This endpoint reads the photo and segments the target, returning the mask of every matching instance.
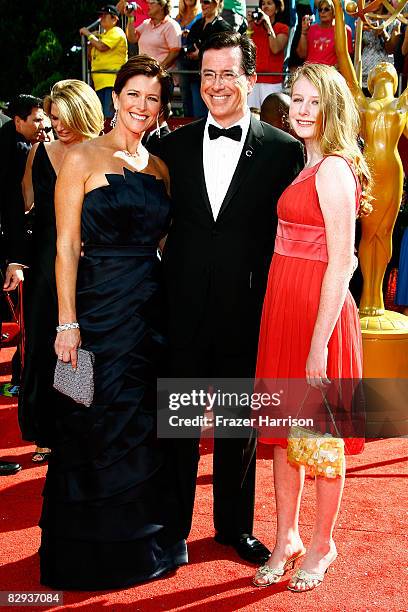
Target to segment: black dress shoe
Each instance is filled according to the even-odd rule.
[[[165,552],[165,558],[169,559],[174,568],[180,567],[180,566],[188,564],[188,551],[186,541],[184,538],[175,544],[168,548]]]
[[[12,475],[16,473],[22,469],[21,465],[17,463],[6,462],[4,461],[0,461],[0,475]]]
[[[241,558],[251,563],[258,564],[262,564],[266,562],[272,553],[256,538],[252,535],[246,534],[242,534],[236,538],[218,533],[214,537],[215,541],[221,544],[232,546]]]

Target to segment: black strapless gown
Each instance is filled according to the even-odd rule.
[[[158,364],[165,343],[161,330],[162,308],[160,274],[160,263],[157,257],[158,242],[167,231],[170,215],[170,204],[163,182],[148,174],[134,172],[124,169],[124,175],[106,175],[109,185],[92,190],[85,196],[82,214],[82,234],[85,255],[79,263],[77,287],[77,314],[81,328],[82,346],[95,353],[95,394],[92,406],[87,408],[78,404],[56,407],[56,438],[46,480],[41,520],[42,538],[40,550],[41,584],[60,589],[89,590],[118,588],[161,576],[187,560],[185,542],[168,541],[165,527],[166,513],[177,511],[163,473],[165,458],[156,436],[156,384]]]
[[[43,143],[40,143],[34,157],[32,169],[32,179],[34,191],[35,211],[31,266],[24,284],[24,296],[27,307],[25,311],[25,357],[21,388],[19,396],[19,421],[23,439],[36,442],[39,446],[48,447],[53,445],[53,425],[55,409],[60,398],[52,386],[56,360],[54,345],[56,334],[55,328],[58,323],[58,307],[55,276],[56,230],[54,198],[56,175]]]

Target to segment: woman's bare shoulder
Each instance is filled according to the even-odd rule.
[[[72,164],[81,165],[88,170],[95,166],[99,166],[104,155],[108,154],[109,150],[103,140],[103,137],[99,137],[94,139],[77,144],[71,147],[69,152],[66,154],[64,162],[67,160]]]
[[[329,202],[336,207],[346,198],[354,198],[356,187],[356,178],[349,161],[340,155],[328,155],[321,163],[316,173],[316,187],[319,197],[321,205],[325,202]]]
[[[322,161],[317,171],[317,175],[321,177],[325,177],[330,180],[338,180],[347,175],[353,175],[350,165],[350,163],[345,157],[341,155],[337,155],[333,154],[325,157]]]

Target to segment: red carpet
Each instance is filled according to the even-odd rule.
[[[233,612],[238,610],[261,612],[315,612],[408,611],[408,536],[407,529],[408,507],[408,439],[394,439],[369,442],[364,453],[349,460],[345,494],[335,536],[339,557],[321,587],[310,593],[294,594],[286,590],[287,578],[275,586],[260,590],[250,584],[254,568],[239,559],[229,548],[220,546],[213,541],[211,486],[211,446],[208,441],[203,444],[193,528],[189,543],[190,565],[182,568],[168,578],[122,591],[95,593],[64,593],[64,607],[16,608],[23,610],[71,609],[156,612],[163,610],[186,610],[196,612]],[[21,462],[24,470],[14,476],[0,478],[0,590],[45,591],[40,585],[36,552],[38,547],[40,534],[37,524],[40,511],[42,488],[46,467],[37,467],[30,462],[31,446],[22,442],[18,432],[16,402],[10,399],[0,398],[0,457]],[[259,454],[255,534],[272,547],[275,528],[274,499],[269,448],[263,447]],[[301,531],[306,543],[310,534],[314,515],[313,482],[307,480],[301,516]],[[8,374],[12,349],[4,349],[1,356],[0,375]]]

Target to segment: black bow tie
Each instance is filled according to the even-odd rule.
[[[238,142],[241,140],[242,132],[242,128],[239,126],[234,126],[227,129],[223,128],[219,128],[212,124],[208,124],[208,132],[210,140],[214,140],[222,136],[226,137]]]

